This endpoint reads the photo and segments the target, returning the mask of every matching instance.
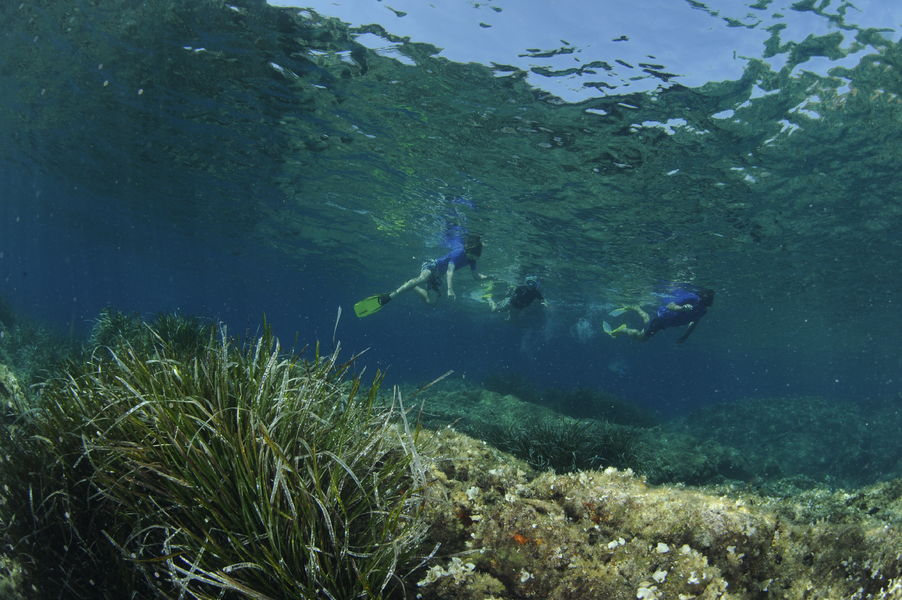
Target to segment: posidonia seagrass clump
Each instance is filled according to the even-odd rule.
[[[206,319],[174,313],[160,313],[148,325],[139,315],[127,313],[108,307],[102,310],[94,321],[89,336],[89,346],[93,348],[103,347],[117,353],[126,348],[145,354],[155,352],[160,340],[164,340],[169,354],[169,358],[191,358],[202,352],[217,329],[216,324]]]
[[[30,578],[42,583],[48,597],[66,590],[66,597],[132,597],[124,589],[143,597],[244,598],[380,598],[390,594],[406,571],[413,567],[426,529],[421,516],[422,466],[398,404],[386,406],[377,399],[378,381],[365,388],[359,378],[346,379],[348,365],[337,365],[337,354],[305,360],[284,355],[268,329],[254,342],[240,348],[223,331],[214,333],[193,357],[172,350],[169,340],[145,328],[151,342],[96,349],[91,360],[45,386],[31,411],[21,417],[11,441],[25,451],[22,470],[4,461],[5,480],[18,475],[19,489],[7,494],[3,511],[12,539],[22,539],[18,551],[35,555]],[[47,557],[45,532],[61,542]]]

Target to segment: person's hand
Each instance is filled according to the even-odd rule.
[[[688,303],[680,305],[673,302],[669,302],[667,306],[668,310],[679,311],[688,311],[693,309],[693,305]]]
[[[449,288],[447,292],[448,299],[452,301],[456,300],[456,296],[455,291]]]

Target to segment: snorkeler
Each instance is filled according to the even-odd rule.
[[[541,306],[547,307],[547,302],[540,291],[540,286],[538,278],[534,276],[527,276],[524,283],[517,286],[510,286],[507,291],[504,297],[497,303],[489,296],[487,300],[491,308],[492,312],[507,312],[506,319],[510,319],[514,310],[521,311],[536,301],[540,302]]]
[[[462,245],[440,258],[427,261],[422,264],[420,274],[409,280],[392,292],[371,296],[355,304],[355,312],[359,318],[367,316],[379,310],[399,294],[412,289],[428,304],[432,305],[437,302],[440,293],[443,274],[447,287],[446,296],[453,301],[456,297],[453,285],[454,272],[468,265],[475,280],[488,280],[486,275],[476,272],[476,261],[481,255],[483,246],[481,238],[478,234],[467,234]]]
[[[610,312],[611,316],[620,316],[628,310],[634,310],[642,319],[645,326],[641,329],[630,328],[624,323],[613,329],[608,322],[603,321],[603,330],[612,337],[623,334],[644,342],[660,330],[688,324],[688,328],[682,336],[675,341],[683,344],[695,328],[699,320],[706,314],[707,310],[713,303],[714,291],[683,283],[673,283],[662,296],[653,318],[639,306],[627,306]]]

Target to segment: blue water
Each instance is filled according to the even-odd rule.
[[[882,66],[898,57],[898,34],[867,29],[878,5],[846,29],[845,51],[836,50],[829,8],[790,10],[784,47],[704,89],[681,55],[648,59],[651,71],[682,70],[673,82],[647,73],[631,80],[626,67],[568,76],[590,79],[609,73],[613,87],[576,85],[583,97],[556,100],[495,68],[432,56],[428,48],[392,41],[420,64],[381,47],[366,49],[352,41],[363,32],[336,26],[329,36],[304,38],[271,9],[241,5],[256,21],[215,9],[157,14],[98,9],[92,26],[59,34],[49,13],[5,34],[4,46],[24,67],[2,72],[9,99],[0,139],[0,292],[17,309],[74,339],[83,339],[102,307],[151,315],[171,310],[221,321],[236,333],[257,332],[265,315],[287,347],[340,342],[347,356],[365,350],[357,366],[387,371],[387,384],[423,384],[449,371],[476,384],[499,371],[521,374],[539,387],[600,388],[667,416],[702,406],[747,398],[818,395],[846,404],[883,400],[899,395],[898,310],[901,225],[898,213],[898,81]],[[505,322],[465,295],[476,289],[464,273],[458,280],[459,302],[426,309],[411,293],[364,320],[355,318],[351,306],[362,297],[393,289],[416,272],[421,261],[444,253],[442,227],[450,206],[488,241],[479,269],[511,284],[527,273],[538,273],[551,306],[546,318]],[[607,309],[638,298],[655,281],[687,278],[718,290],[716,303],[684,346],[670,330],[643,344],[608,339],[599,330]],[[590,45],[552,59],[621,64]],[[729,33],[734,26],[686,7],[682,16],[707,19],[712,30]],[[762,26],[749,25],[739,40],[762,50]],[[817,103],[823,118],[798,113],[800,98]],[[533,70],[530,85],[554,84],[563,75],[537,79]],[[544,59],[511,45],[539,69]],[[609,47],[642,51],[642,39]],[[297,80],[274,71],[269,62],[294,70]],[[807,55],[795,46],[810,33],[813,37]],[[130,18],[146,27],[129,39]],[[789,58],[803,67],[782,69],[780,61]],[[734,49],[717,46],[709,51],[726,56]]]
[[[815,395],[852,402],[880,397],[898,388],[894,358],[883,361],[871,354],[850,355],[841,348],[818,349],[819,364],[811,366],[792,346],[781,352],[746,350],[738,344],[723,351],[710,349],[705,340],[717,338],[719,324],[728,319],[716,304],[686,345],[676,346],[674,332],[665,332],[646,344],[610,340],[598,333],[598,322],[593,322],[593,337],[583,342],[575,332],[578,314],[567,308],[552,309],[547,320],[532,314],[510,323],[465,305],[427,308],[410,293],[371,318],[356,319],[351,306],[361,294],[353,279],[327,269],[298,271],[284,264],[281,254],[265,245],[245,245],[198,235],[187,235],[159,221],[150,222],[113,207],[93,212],[97,198],[76,190],[65,190],[48,179],[8,165],[3,178],[10,200],[3,205],[0,271],[7,299],[22,313],[76,339],[85,337],[102,308],[111,307],[149,317],[165,311],[216,319],[238,334],[257,332],[265,316],[286,346],[298,349],[318,341],[329,351],[339,341],[346,356],[365,350],[358,367],[385,370],[388,384],[424,384],[448,371],[477,385],[484,377],[501,372],[519,373],[539,387],[588,387],[607,391],[665,415],[677,415],[706,404],[752,397]],[[79,209],[91,217],[74,223],[70,213]],[[114,201],[99,204],[115,207]]]

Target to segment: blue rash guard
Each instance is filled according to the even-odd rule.
[[[429,270],[431,275],[427,283],[427,288],[438,290],[441,282],[441,277],[447,272],[449,264],[453,263],[455,267],[455,271],[469,264],[471,271],[476,271],[476,261],[469,259],[466,255],[466,251],[461,247],[450,252],[443,257],[425,262],[422,266],[422,270]]]
[[[456,270],[469,265],[472,271],[476,271],[476,262],[467,258],[464,248],[459,248],[450,252],[443,257],[434,261],[434,266],[431,270],[436,274],[444,274],[447,270],[450,263],[454,264]]]
[[[645,329],[645,337],[650,336],[663,329],[685,325],[699,320],[707,311],[707,306],[702,304],[700,295],[692,290],[681,288],[673,288],[663,295],[655,316],[651,319]],[[690,310],[677,311],[667,308],[671,302],[679,305],[690,304],[694,307]]]

